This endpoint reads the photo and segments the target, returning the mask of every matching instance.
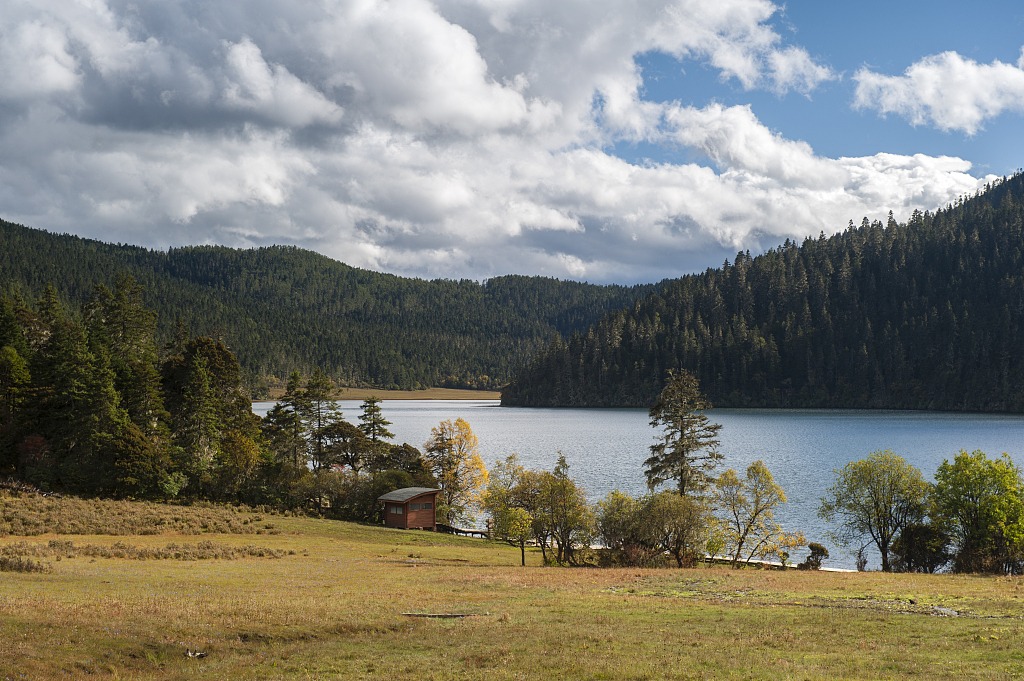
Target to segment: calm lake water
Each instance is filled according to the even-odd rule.
[[[826,534],[830,527],[816,516],[820,499],[834,479],[833,470],[877,450],[891,449],[919,468],[929,480],[944,459],[951,459],[960,449],[986,451],[991,457],[1006,452],[1017,462],[1024,464],[1024,416],[891,411],[714,409],[708,413],[712,421],[722,424],[720,435],[723,466],[742,473],[751,462],[762,458],[790,500],[776,515],[787,530],[803,530],[810,541],[822,541],[831,551],[828,567],[853,567],[854,558],[836,547]],[[434,426],[444,419],[465,418],[479,439],[481,454],[488,466],[514,452],[527,468],[552,469],[560,451],[566,456],[573,477],[595,503],[615,488],[636,495],[647,492],[642,466],[656,432],[649,426],[647,412],[639,409],[555,409],[501,408],[496,401],[384,401],[382,407],[398,442],[406,442],[422,448]],[[340,401],[346,418],[356,423],[360,412],[359,401]],[[273,403],[254,403],[254,411],[262,416]]]

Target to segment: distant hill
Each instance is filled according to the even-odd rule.
[[[732,264],[669,282],[624,310],[610,313],[591,328],[550,344],[503,392],[503,404],[545,406],[650,406],[659,392],[667,370],[681,367],[695,374],[715,406],[883,408],[1024,412],[1024,176],[1017,175],[934,213],[915,212],[907,224],[864,222],[830,238],[809,238],[800,245],[789,242],[756,258],[741,252]]]
[[[429,386],[495,388],[507,383],[516,369],[552,338],[586,328],[609,311],[630,305],[655,287],[598,286],[539,277],[501,276],[484,282],[410,279],[354,268],[295,246],[243,250],[220,247],[190,247],[159,251],[53,234],[0,220],[0,292],[34,300],[49,282],[75,307],[86,299],[95,283],[111,284],[122,273],[132,274],[146,289],[146,304],[158,313],[160,337],[168,340],[179,319],[192,333],[221,337],[234,350],[253,383],[265,377],[283,377],[294,368],[306,372],[318,366],[350,385],[409,388]]]

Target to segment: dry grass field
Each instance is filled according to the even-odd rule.
[[[559,568],[541,567],[536,553],[522,569],[517,549],[485,541],[208,506],[186,507],[0,495],[0,679],[98,678],[127,679],[399,679],[926,678],[1007,678],[1024,675],[1024,582],[1017,578],[748,570],[706,567],[686,570]],[[414,617],[409,614],[460,614],[460,618]]]

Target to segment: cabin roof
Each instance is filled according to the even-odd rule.
[[[378,501],[402,503],[406,502],[416,497],[431,493],[436,493],[441,490],[437,488],[412,487],[398,489],[378,497]]]

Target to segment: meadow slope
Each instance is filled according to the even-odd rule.
[[[704,567],[693,569],[577,569],[541,567],[539,554],[528,554],[528,567],[520,568],[518,549],[485,541],[208,506],[187,507],[48,498],[0,493],[0,630],[0,678],[237,679],[459,679],[864,678],[1004,678],[1024,673],[1024,609],[1021,578],[745,570]],[[409,614],[462,614],[461,618],[414,617]]]

